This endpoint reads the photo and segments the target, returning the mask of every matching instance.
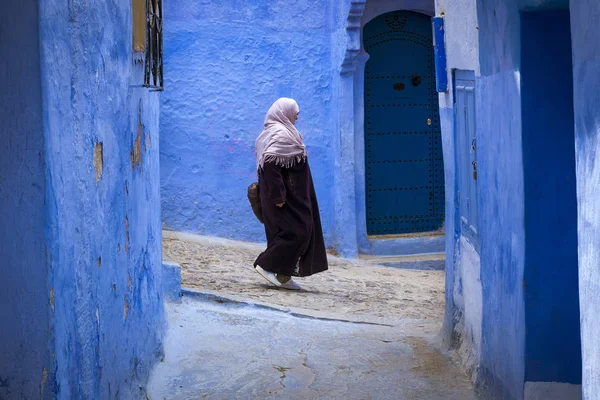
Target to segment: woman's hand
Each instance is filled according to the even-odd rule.
[[[285,204],[285,202],[281,203],[275,205],[280,208],[284,206]]]

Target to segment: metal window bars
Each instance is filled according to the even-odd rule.
[[[146,0],[147,30],[147,41],[145,62],[144,83],[142,86],[160,91],[164,91],[163,68],[163,28],[162,30],[163,19],[162,0]]]

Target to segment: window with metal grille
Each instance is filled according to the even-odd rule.
[[[477,177],[477,152],[475,106],[475,75],[473,71],[455,71],[455,104],[456,138],[456,151],[458,182],[459,204],[462,234],[477,248],[479,243],[478,232],[478,200]]]
[[[133,12],[133,45],[134,51],[144,54],[144,82],[143,86],[149,88],[160,91],[164,90],[163,69],[163,36],[162,25],[163,21],[162,6],[162,0],[132,0]]]

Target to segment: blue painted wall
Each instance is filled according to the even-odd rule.
[[[40,398],[39,387],[44,378],[44,371],[50,371],[52,365],[48,348],[49,314],[50,308],[48,300],[48,265],[46,258],[44,223],[45,213],[44,200],[46,187],[44,149],[45,142],[42,121],[39,36],[38,23],[39,16],[37,0],[7,0],[2,4],[3,11],[0,17],[0,133],[0,274],[1,288],[0,293],[0,355],[0,398]]]
[[[446,50],[449,90],[439,94],[444,158],[446,197],[446,304],[444,324],[442,330],[442,336],[448,346],[456,350],[461,362],[474,381],[479,378],[482,338],[482,315],[483,311],[481,269],[480,255],[467,239],[462,237],[459,207],[457,164],[458,166],[457,141],[455,137],[454,77],[453,70],[472,71],[478,77],[480,72],[479,51],[479,27],[476,3],[462,0],[436,0],[436,14],[444,17],[444,45]],[[481,111],[477,108],[475,117],[479,120],[477,113]],[[478,180],[479,185],[482,179],[479,175]]]
[[[158,133],[159,95],[138,87],[143,81],[143,65],[134,63],[132,48],[132,25],[131,2],[105,0],[100,2],[48,0],[40,3],[40,27],[43,122],[46,151],[46,213],[47,256],[50,264],[47,295],[51,305],[51,346],[54,365],[45,384],[37,384],[42,394],[52,390],[57,398],[145,398],[143,387],[151,367],[160,355],[164,321],[161,285],[161,238]]]
[[[474,69],[478,76],[476,85],[480,243],[480,253],[473,257],[473,249],[465,248],[457,226],[456,203],[457,186],[454,165],[445,161],[447,189],[447,229],[456,233],[454,237],[447,236],[447,304],[444,334],[449,343],[465,346],[464,352],[475,359],[469,370],[477,381],[494,399],[523,399],[524,383],[533,380],[577,383],[580,369],[578,365],[577,261],[574,250],[577,245],[573,223],[576,213],[574,198],[573,141],[569,121],[569,81],[569,40],[565,32],[559,37],[528,36],[532,49],[521,48],[521,11],[565,9],[567,1],[510,1],[480,0],[469,8],[476,7],[477,19],[466,25],[461,18],[469,7],[465,2],[437,0],[435,12],[446,14],[446,45],[449,69]],[[598,41],[590,40],[592,32],[578,27],[590,25],[587,21],[572,24],[575,77],[575,122],[579,114],[577,89],[599,86],[597,81],[583,83],[578,77],[578,66],[587,65]],[[453,133],[452,91],[440,95],[445,157],[447,161],[454,151]],[[596,379],[598,363],[586,361],[585,354],[592,354],[591,359],[598,359],[598,344],[583,329],[584,387],[588,367],[596,371],[587,373],[590,383]],[[546,75],[540,72],[558,49],[540,48],[540,43],[562,44],[561,62],[554,61]],[[589,162],[591,153],[590,146],[583,151],[578,131],[578,190],[581,194],[581,158]],[[469,329],[477,328],[477,312],[469,319],[468,310],[480,306],[480,348],[475,337],[465,340]],[[563,101],[550,105],[543,102],[534,103],[529,94],[540,95],[536,90]],[[579,263],[582,264],[582,198],[579,194]],[[590,130],[589,121],[595,121],[596,108],[587,117],[586,132],[599,132],[597,123]],[[597,297],[588,295],[588,306],[597,311]],[[478,31],[477,41],[466,41],[471,29]],[[479,268],[479,282],[465,279]],[[578,48],[576,31],[582,41],[586,42],[585,52]],[[590,91],[579,100],[589,105]],[[585,54],[585,62],[578,63],[576,54]],[[563,80],[558,84],[548,77],[548,73]],[[475,43],[475,49],[463,46],[467,42]],[[521,52],[531,57],[522,63]],[[594,265],[598,265],[598,256],[591,255]],[[542,57],[539,50],[551,50]],[[473,62],[471,54],[477,54],[477,62]],[[536,61],[534,69],[526,61]],[[582,310],[586,307],[582,293]],[[589,169],[587,179],[594,174]],[[587,215],[597,215],[589,209]]]
[[[482,42],[481,60],[481,76],[477,88],[477,101],[478,173],[481,276],[483,313],[482,318],[481,378],[485,385],[491,385],[490,391],[499,393],[500,398],[521,399],[524,371],[523,361],[525,325],[522,283],[525,251],[523,217],[523,175],[521,153],[521,132],[519,87],[518,78],[509,62],[493,52],[488,57]],[[484,68],[484,58],[498,56],[496,65]],[[508,63],[507,68],[501,67],[500,63]]]
[[[333,120],[330,9],[328,3],[303,1],[295,2],[258,0],[249,3],[233,0],[203,4],[190,0],[165,3],[165,84],[167,88],[161,102],[161,165],[163,220],[165,228],[254,241],[265,241],[263,227],[253,215],[246,198],[246,187],[256,179],[254,147],[255,139],[262,129],[265,114],[273,101],[282,96],[293,97],[298,101],[301,111],[298,126],[307,144],[327,243],[332,244],[334,211],[333,178],[335,133]]]
[[[597,399],[600,394],[600,336],[597,331],[600,324],[600,254],[599,250],[600,236],[600,153],[600,73],[600,39],[597,33],[597,22],[600,18],[600,3],[595,0],[570,1],[573,51],[575,127],[576,143],[578,209],[579,271],[583,365],[583,396],[585,400]]]
[[[524,282],[525,294],[526,330],[525,381],[581,383],[581,352],[579,308],[577,237],[577,214],[573,94],[570,22],[569,11],[522,12],[521,86],[523,133],[523,160],[525,191],[525,217],[526,245]],[[552,44],[540,46],[540,43]]]
[[[405,254],[406,250],[417,252],[438,252],[444,240],[413,240],[417,244],[396,242],[386,244],[369,241],[366,230],[366,217],[363,118],[364,70],[365,56],[361,44],[361,27],[376,16],[393,10],[409,10],[433,15],[434,0],[346,0],[339,2],[290,2],[285,0],[244,3],[239,1],[209,2],[201,6],[190,0],[185,0],[174,5],[165,4],[166,83],[169,88],[161,104],[161,128],[164,133],[161,145],[161,168],[163,203],[163,228],[256,241],[265,241],[263,227],[256,221],[247,204],[246,188],[255,179],[254,141],[262,126],[265,111],[276,97],[295,96],[302,110],[299,125],[309,149],[327,245],[334,248],[343,256],[356,257],[359,252],[378,253]]]
[[[464,363],[475,380],[492,398],[507,399],[522,399],[524,378],[525,318],[522,286],[525,252],[524,205],[519,84],[518,46],[519,34],[517,9],[507,2],[490,0],[471,2],[437,0],[436,13],[445,13],[446,43],[449,74],[453,69],[472,70],[476,75],[476,122],[478,167],[479,253],[463,239],[458,212],[458,178],[456,174],[456,150],[454,120],[454,99],[451,90],[440,95],[440,102],[446,175],[447,238],[446,247],[446,320],[443,331],[448,343],[459,348]]]

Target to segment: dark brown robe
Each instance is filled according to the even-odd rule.
[[[259,171],[260,196],[268,247],[257,259],[255,264],[270,272],[291,276],[305,277],[327,270],[328,264],[318,206],[310,169],[307,160],[289,168],[282,168],[271,162],[265,163],[264,168]],[[285,202],[284,207],[277,207],[277,204]]]

